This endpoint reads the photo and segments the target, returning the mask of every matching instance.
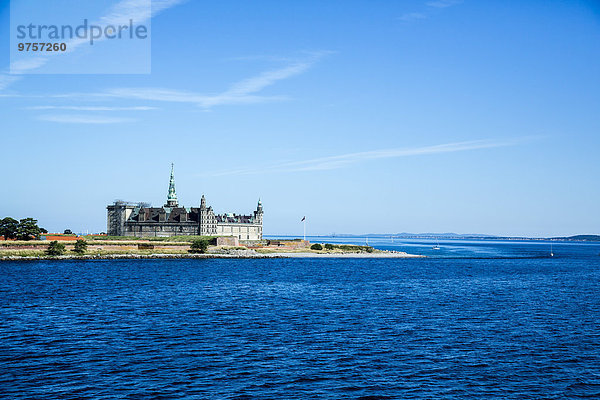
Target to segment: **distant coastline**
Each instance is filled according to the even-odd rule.
[[[310,238],[357,238],[380,239],[418,239],[468,240],[499,240],[554,241],[589,242],[600,242],[600,235],[578,235],[559,237],[541,237],[499,236],[479,234],[433,233],[421,233],[417,234],[411,233],[397,233],[395,234],[341,234],[319,235],[311,235]],[[284,235],[265,235],[266,238],[275,237],[286,238],[297,237],[292,235],[288,236]]]

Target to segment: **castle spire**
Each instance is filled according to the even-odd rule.
[[[256,211],[254,211],[254,220],[258,223],[262,224],[263,214],[264,214],[263,209],[262,203],[260,198],[259,198]]]
[[[175,188],[174,175],[174,165],[172,162],[171,166],[171,170],[169,186],[167,201],[167,202],[164,207],[178,207],[178,202]]]

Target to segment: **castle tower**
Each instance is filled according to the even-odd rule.
[[[255,214],[255,218],[256,222],[262,224],[263,216],[263,209],[261,200],[259,198],[258,202],[257,209],[254,214]]]
[[[207,207],[206,202],[205,196],[202,194],[198,217],[199,219],[199,224],[198,235],[217,235],[217,226],[216,217],[211,207]]]
[[[169,208],[178,207],[178,202],[176,193],[175,189],[174,176],[174,165],[172,162],[171,169],[170,180],[168,193],[167,202],[164,207],[171,207]]]
[[[125,223],[135,208],[136,207],[123,201],[117,200],[111,205],[107,206],[107,234],[110,236],[126,236]]]

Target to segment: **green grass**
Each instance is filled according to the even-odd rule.
[[[171,254],[175,255],[182,254],[189,254],[187,249],[163,249],[155,250],[157,249],[141,250],[99,250],[93,249],[84,253],[83,256],[94,256],[101,255],[99,256],[116,255],[141,255],[164,254]],[[0,250],[0,258],[12,256],[27,257],[43,257],[47,256],[45,249],[38,250]],[[79,256],[72,251],[66,251],[63,255],[74,257]]]
[[[332,244],[334,249],[338,249],[347,252],[373,252],[374,248],[370,246],[349,245],[341,244]]]
[[[85,253],[88,255],[99,255],[103,256],[108,255],[141,255],[164,254],[188,254],[187,249],[148,249],[146,250],[91,250]]]
[[[97,242],[110,241],[114,242],[119,241],[119,242],[126,241],[146,241],[169,242],[191,242],[197,239],[206,239],[213,243],[217,236],[196,236],[178,235],[180,236],[162,237],[147,237],[125,236],[89,236],[83,237],[92,242]]]
[[[11,246],[22,246],[43,245],[47,245],[50,241],[32,240],[28,241],[16,240],[13,241],[9,240],[5,241],[4,240],[0,241],[0,247]]]
[[[161,238],[156,238],[159,239],[163,239],[160,241],[171,242],[192,242],[199,239],[204,239],[208,240],[211,244],[215,243],[217,236],[171,236],[173,237]]]
[[[35,257],[46,256],[46,254],[45,249],[36,250],[32,250],[28,249],[29,250],[0,250],[0,257],[16,256],[23,257]]]
[[[128,246],[136,246],[141,243],[145,243],[148,244],[147,240],[143,242],[130,240],[111,240],[95,241],[89,240],[91,241],[87,241],[87,244],[93,246],[105,245]],[[192,243],[188,242],[176,242],[154,241],[150,244],[158,246],[162,245],[167,246],[188,246]]]
[[[84,239],[91,241],[109,241],[126,240],[131,241],[138,240],[142,240],[142,238],[140,238],[133,236],[103,236],[87,235],[89,236],[84,236]]]
[[[285,250],[279,250],[279,251],[275,249],[265,249],[257,248],[259,249],[254,249],[257,253],[262,254],[271,254],[281,252],[285,252]]]
[[[315,253],[319,254],[326,253],[363,253],[365,252],[370,253],[375,252],[374,248],[370,246],[348,245],[341,245],[333,244],[333,250],[329,250],[325,249],[321,250],[316,250],[309,248],[297,248],[293,249],[287,248],[259,248],[253,249],[257,252],[261,254],[284,253]]]

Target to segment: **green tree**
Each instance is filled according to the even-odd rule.
[[[41,231],[37,224],[37,220],[30,218],[25,218],[20,220],[17,230],[17,238],[20,240],[31,240],[32,238],[37,239],[39,236]]]
[[[78,240],[77,240],[74,246],[74,250],[73,251],[79,255],[83,255],[87,250],[87,248],[88,246],[86,241],[82,239]]]
[[[64,254],[65,252],[65,244],[61,243],[57,241],[53,241],[48,245],[48,249],[46,251],[47,254],[51,256],[59,256]]]
[[[209,242],[207,239],[201,238],[202,239],[197,239],[192,242],[191,247],[191,252],[194,253],[206,253],[206,252],[208,248]]]
[[[328,243],[324,245],[324,248],[327,250],[333,250],[334,248],[334,246],[332,244]]]
[[[323,250],[323,246],[321,244],[317,243],[310,246],[312,247],[309,247],[313,250]]]
[[[13,239],[17,238],[17,233],[19,222],[11,217],[6,217],[0,221],[0,236],[4,236],[4,240]]]

